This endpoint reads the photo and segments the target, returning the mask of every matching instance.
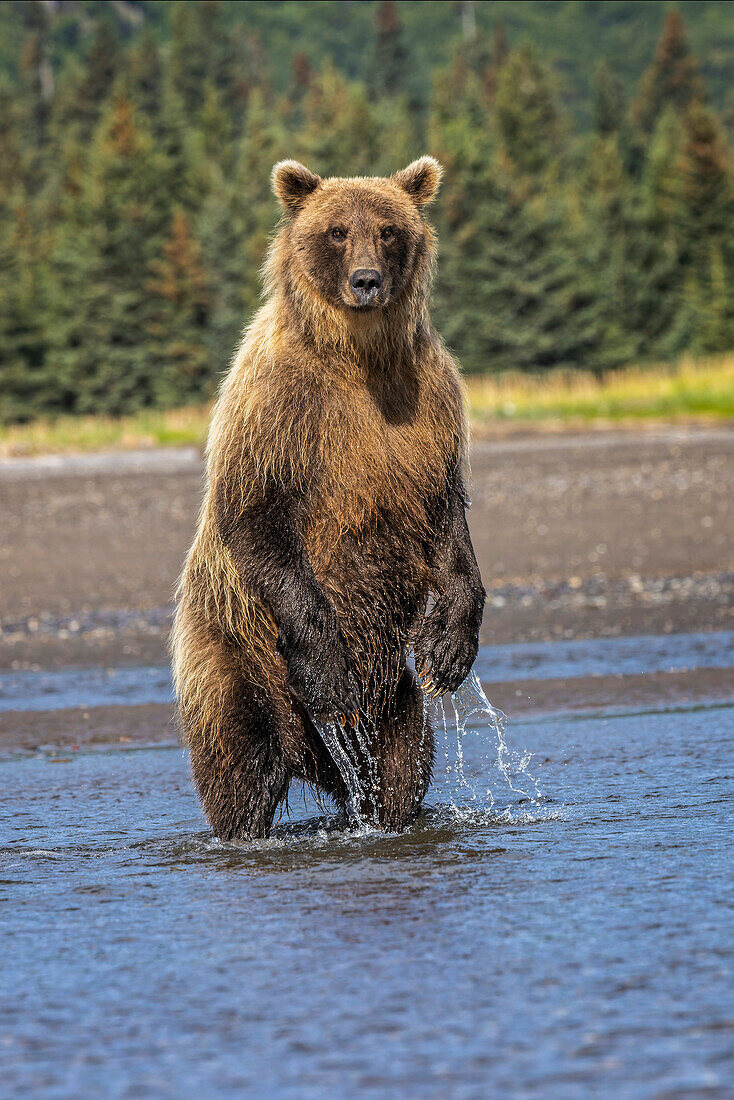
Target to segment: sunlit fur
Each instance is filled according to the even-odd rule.
[[[231,505],[244,515],[251,497],[273,479],[285,488],[308,487],[310,505],[303,540],[315,574],[337,610],[340,625],[364,681],[363,701],[369,706],[377,669],[394,684],[402,673],[408,632],[415,629],[430,591],[441,587],[424,548],[434,541],[450,469],[465,458],[465,426],[462,389],[454,363],[431,326],[427,307],[434,253],[434,235],[409,193],[392,179],[333,179],[324,182],[298,206],[298,215],[281,225],[273,240],[264,269],[265,302],[246,331],[213,411],[206,453],[207,480],[197,532],[181,576],[172,645],[174,676],[183,730],[192,752],[195,779],[216,832],[224,836],[268,830],[269,823],[252,825],[237,805],[238,785],[248,783],[248,762],[237,758],[246,749],[229,729],[244,687],[267,709],[283,760],[283,775],[314,780],[313,749],[285,684],[285,664],[274,648],[277,631],[269,610],[256,599],[220,537],[214,503],[216,486],[223,486]],[[372,198],[389,203],[400,232],[411,236],[411,261],[403,282],[383,308],[361,313],[329,299],[298,257],[312,228],[323,221],[325,202],[364,217]],[[383,551],[372,532],[376,516],[387,517],[410,575],[418,611],[409,624],[391,619],[389,574],[373,601],[363,588],[353,546],[363,547],[373,565]],[[322,785],[343,802],[337,779]],[[271,796],[282,796],[280,771]],[[384,553],[386,573],[393,568],[389,553]]]

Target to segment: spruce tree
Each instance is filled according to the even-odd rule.
[[[684,135],[679,165],[681,234],[683,239],[685,274],[685,300],[695,317],[691,348],[694,352],[715,352],[729,350],[734,344],[734,237],[732,233],[734,222],[734,197],[731,159],[722,130],[713,112],[702,104],[693,102],[684,115]]]
[[[409,65],[408,54],[403,38],[402,25],[395,0],[381,0],[377,9],[377,25],[374,63],[372,67],[370,84],[379,96],[395,96],[405,88],[406,74]]]
[[[327,65],[313,80],[303,102],[303,130],[298,136],[299,155],[321,175],[373,175],[385,153],[373,103],[362,85],[348,84],[332,65]]]
[[[494,100],[501,72],[509,55],[509,45],[504,21],[500,18],[494,23],[492,38],[491,49],[488,61],[481,71],[482,79],[487,98],[491,104]]]
[[[594,84],[594,112],[593,116],[595,132],[604,136],[620,132],[624,126],[626,111],[626,105],[623,85],[618,75],[608,62],[604,61],[597,66]]]
[[[650,322],[659,310],[656,282],[650,276],[655,263],[656,238],[647,223],[637,187],[628,173],[624,148],[625,128],[620,132],[597,134],[590,141],[581,187],[589,262],[596,289],[601,320],[600,361],[603,368],[612,368],[635,362],[650,355],[649,336]]]
[[[76,189],[65,194],[54,257],[56,273],[51,352],[68,407],[74,412],[124,413],[155,402],[156,390],[151,371],[148,340],[152,306],[147,283],[151,261],[160,254],[160,239],[169,221],[167,214],[168,196],[160,191],[160,156],[151,133],[136,116],[130,100],[118,96],[109,104],[94,136],[86,168]]]
[[[22,125],[18,101],[13,95],[12,86],[5,80],[0,77],[0,146],[3,156],[3,169],[0,173],[0,204],[8,202],[16,190],[26,182],[24,154],[21,132]],[[0,212],[4,209],[0,205]]]
[[[568,231],[570,218],[568,205],[561,195],[545,196],[500,160],[476,181],[476,213],[474,219],[458,230],[453,244],[459,261],[442,274],[438,310],[444,335],[467,371],[541,371],[552,367],[598,369],[604,366],[601,345],[602,331],[596,282],[580,236]]]
[[[243,80],[245,65],[245,51],[241,34],[225,26],[222,5],[216,0],[202,0],[196,3],[178,0],[170,6],[171,45],[170,50],[170,74],[174,89],[183,104],[188,117],[195,120],[205,104],[207,85],[213,85],[235,117],[242,108],[248,89]],[[255,49],[251,41],[250,50]]]
[[[388,3],[339,11],[328,40],[320,41],[301,9],[277,9],[289,34],[267,34],[271,9],[249,8],[246,22],[228,5],[212,2],[146,6],[141,29],[117,6],[98,3],[70,8],[31,3],[13,5],[17,26],[0,13],[10,85],[0,86],[0,416],[17,418],[65,410],[119,412],[150,404],[197,400],[207,395],[259,301],[261,263],[278,213],[268,182],[273,162],[294,155],[322,174],[388,174],[426,150],[438,156],[445,168],[444,186],[429,216],[440,232],[436,319],[468,369],[543,369],[555,365],[604,369],[621,363],[727,350],[734,344],[734,217],[730,152],[731,104],[720,118],[706,103],[706,93],[680,17],[672,11],[630,111],[615,71],[603,64],[597,75],[591,132],[568,139],[566,117],[557,100],[553,71],[528,48],[509,52],[500,20],[490,40],[485,9],[464,4],[464,36],[453,14]],[[434,75],[430,106],[425,105],[423,66],[404,62],[417,56],[415,18],[460,37],[445,71]],[[365,86],[352,78],[364,70]]]
[[[215,166],[210,178],[209,189],[197,219],[196,228],[202,247],[203,264],[208,273],[212,304],[208,332],[211,354],[217,370],[223,370],[244,326],[251,317],[260,300],[260,273],[272,227],[277,222],[278,212],[270,187],[270,175],[273,164],[292,152],[282,127],[273,121],[273,113],[261,94],[255,91],[250,98],[244,133],[239,145],[235,169],[225,171]]]
[[[78,140],[82,143],[89,142],[102,115],[116,79],[123,67],[123,57],[118,37],[106,20],[98,23],[71,103],[69,107],[66,122],[75,128]]]
[[[128,69],[130,94],[135,108],[149,120],[155,131],[155,123],[161,112],[164,93],[164,71],[163,62],[158,44],[150,30],[146,26],[130,51]]]
[[[48,346],[49,274],[49,235],[36,216],[28,195],[15,191],[12,199],[0,200],[0,421],[24,420],[64,406],[64,396]]]
[[[213,363],[207,341],[210,300],[206,275],[202,265],[199,245],[193,236],[188,217],[181,208],[174,212],[169,235],[163,243],[160,256],[149,262],[150,276],[145,285],[152,298],[148,323],[152,403],[159,406],[169,406],[202,400],[211,396],[214,389],[218,365]]]
[[[195,118],[204,101],[205,86],[208,78],[206,41],[207,37],[207,12],[203,4],[175,0],[170,6],[171,43],[170,48],[170,72],[173,88],[188,117]]]
[[[639,308],[644,312],[641,322],[644,331],[643,354],[645,358],[667,359],[676,357],[690,342],[693,329],[693,314],[683,298],[687,247],[683,229],[681,181],[679,168],[682,151],[682,129],[680,117],[671,104],[660,117],[650,141],[648,154],[638,194],[641,214],[637,228],[636,243],[637,262],[640,278]]]
[[[642,78],[633,112],[635,121],[644,134],[650,135],[667,107],[671,107],[680,112],[687,108],[694,100],[704,100],[705,88],[700,75],[698,63],[691,51],[684,22],[679,12],[674,9],[667,13],[653,62]]]
[[[496,122],[499,138],[506,154],[522,173],[536,174],[545,170],[560,150],[563,129],[557,103],[551,73],[529,46],[512,51],[502,69],[499,77],[495,102]]]

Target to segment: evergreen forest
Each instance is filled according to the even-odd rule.
[[[734,54],[734,6],[727,3],[542,3],[366,2],[360,3],[54,2],[4,2],[0,16],[0,420],[9,423],[65,413],[120,415],[144,408],[181,406],[210,399],[261,293],[259,269],[279,212],[270,190],[270,168],[278,159],[295,156],[321,175],[389,174],[425,152],[437,157],[446,169],[442,191],[430,214],[441,243],[432,315],[466,373],[588,371],[598,375],[618,367],[734,349],[734,104],[730,91]]]

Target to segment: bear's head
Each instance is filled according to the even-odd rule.
[[[433,236],[420,210],[433,199],[438,189],[442,169],[432,157],[422,157],[389,178],[321,178],[293,159],[277,163],[273,170],[273,189],[290,220],[287,228],[289,281],[303,292],[310,292],[339,310],[363,312],[381,310],[400,298],[426,269]]]

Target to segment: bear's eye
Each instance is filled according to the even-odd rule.
[[[395,229],[391,226],[387,226],[382,230],[381,235],[382,239],[386,241],[391,240],[395,234]]]
[[[333,239],[339,240],[343,240],[346,236],[346,232],[342,228],[338,227],[334,227],[331,231],[331,235]]]

